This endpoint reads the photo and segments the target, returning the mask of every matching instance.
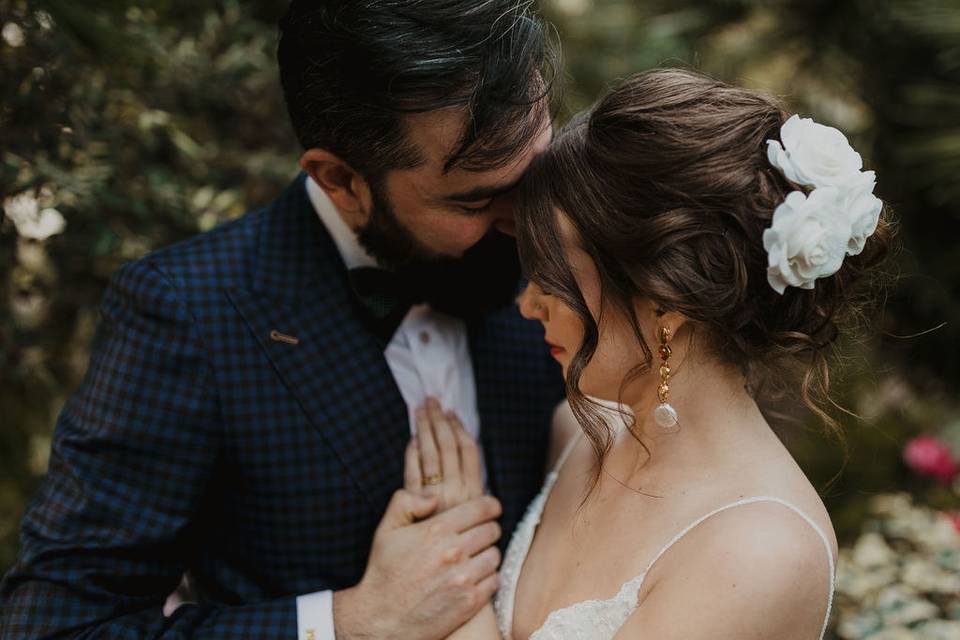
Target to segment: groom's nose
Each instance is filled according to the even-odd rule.
[[[493,226],[496,230],[504,234],[514,237],[516,236],[515,225],[513,218],[496,221]]]

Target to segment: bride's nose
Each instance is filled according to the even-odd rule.
[[[543,322],[547,321],[547,311],[545,306],[542,301],[543,295],[538,286],[533,283],[528,283],[524,290],[520,295],[517,300],[521,314],[526,319],[534,319]]]

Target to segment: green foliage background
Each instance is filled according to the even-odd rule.
[[[0,1],[0,198],[28,192],[66,218],[66,231],[41,243],[20,238],[10,220],[0,218],[0,573],[12,562],[16,551],[16,524],[45,470],[53,425],[60,407],[84,373],[99,297],[110,274],[123,262],[234,217],[273,198],[295,173],[298,150],[288,125],[274,69],[275,25],[285,1],[161,0],[143,4],[125,0]],[[668,1],[552,0],[542,10],[556,25],[564,56],[566,81],[560,121],[589,104],[614,78],[661,64],[686,64],[733,82],[779,94],[798,112],[844,129],[879,177],[878,192],[895,210],[902,247],[891,264],[897,277],[880,315],[870,317],[865,338],[847,341],[838,357],[843,372],[836,384],[837,401],[861,415],[842,416],[851,460],[834,484],[827,484],[842,468],[842,446],[820,435],[813,420],[782,435],[825,496],[842,539],[850,539],[861,526],[867,495],[904,487],[935,508],[957,508],[956,492],[911,478],[899,460],[904,440],[923,431],[936,433],[960,446],[960,412],[956,398],[960,376],[960,206],[960,0],[672,0]]]

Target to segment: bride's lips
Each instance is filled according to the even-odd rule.
[[[550,342],[549,340],[545,340],[550,347],[550,353],[555,357],[561,353],[565,351],[563,348]]]

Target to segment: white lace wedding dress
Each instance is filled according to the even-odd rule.
[[[820,636],[822,640],[829,619],[834,590],[835,572],[830,543],[822,530],[812,519],[791,503],[776,497],[757,496],[738,500],[707,513],[680,531],[656,554],[643,573],[624,583],[615,596],[604,600],[586,600],[550,613],[541,627],[530,636],[530,640],[611,640],[637,606],[638,593],[645,576],[656,562],[666,551],[689,531],[708,518],[725,510],[741,505],[764,501],[777,502],[799,514],[817,533],[823,541],[829,563],[830,585],[826,612]],[[523,564],[529,551],[547,499],[562,466],[579,439],[579,434],[567,447],[546,479],[539,495],[532,501],[509,543],[500,574],[501,586],[494,602],[498,626],[504,640],[513,640],[512,625],[517,585]]]

